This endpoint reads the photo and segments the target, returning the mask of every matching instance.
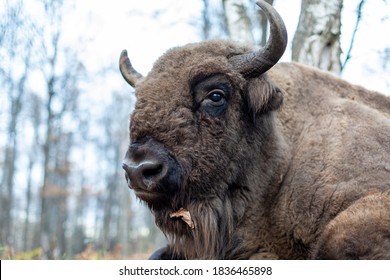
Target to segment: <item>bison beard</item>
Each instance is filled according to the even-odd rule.
[[[191,214],[194,225],[193,229],[181,220],[170,218],[168,212],[155,212],[157,224],[166,235],[169,241],[172,258],[197,259],[222,259],[229,254],[226,250],[231,247],[231,239],[233,228],[233,220],[232,222],[233,213],[231,205],[228,200],[223,200],[216,198],[215,200],[207,203],[194,203],[188,206],[188,210]]]

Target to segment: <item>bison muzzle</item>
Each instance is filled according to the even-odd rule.
[[[162,144],[152,139],[144,139],[145,141],[132,144],[128,150],[123,164],[123,168],[126,172],[126,178],[128,181],[130,187],[134,190],[138,197],[145,201],[155,208],[169,198],[172,193],[178,190],[179,185],[181,181],[181,175],[180,168],[174,158],[172,158]]]

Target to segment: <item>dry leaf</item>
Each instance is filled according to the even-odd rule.
[[[195,227],[193,222],[191,218],[191,215],[189,211],[183,208],[180,208],[179,210],[170,214],[170,218],[180,218],[192,229],[196,228]]]

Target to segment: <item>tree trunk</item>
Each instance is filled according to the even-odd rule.
[[[46,0],[44,6],[48,20],[51,24],[48,43],[43,44],[42,62],[48,67],[42,67],[44,76],[46,79],[47,92],[46,115],[46,132],[43,150],[44,157],[43,180],[43,184],[41,190],[41,225],[40,229],[41,245],[45,252],[47,258],[54,259],[63,255],[66,251],[67,246],[65,237],[66,223],[68,216],[67,201],[68,203],[68,189],[69,177],[71,170],[71,165],[69,157],[73,146],[73,136],[63,124],[64,115],[68,112],[74,112],[71,110],[76,110],[74,105],[77,101],[78,92],[77,87],[77,68],[73,68],[78,65],[77,57],[72,57],[71,62],[64,66],[64,70],[60,70],[59,63],[64,56],[70,59],[70,52],[63,48],[60,39],[62,35],[62,23],[63,1]]]
[[[202,31],[203,39],[205,40],[209,39],[210,35],[211,24],[210,20],[209,11],[209,0],[203,0],[203,7],[202,18],[203,22]]]
[[[338,74],[340,74],[341,69],[340,54],[341,54],[340,39],[342,0],[332,0],[328,1],[316,0],[302,0],[301,5],[301,12],[297,30],[294,37],[292,47],[292,59],[296,61]]]
[[[260,18],[262,34],[261,39],[261,44],[262,46],[266,44],[267,38],[268,20],[263,11],[261,11],[259,12]],[[265,0],[268,4],[273,5],[274,0]]]
[[[23,242],[23,250],[26,251],[33,249],[29,247],[30,243],[29,244],[30,236],[30,232],[29,227],[30,219],[29,221],[31,207],[32,195],[32,172],[34,165],[34,160],[32,156],[31,155],[29,159],[28,172],[27,187],[26,196],[26,200],[25,219],[24,223]]]
[[[1,219],[0,226],[1,230],[0,243],[6,245],[10,246],[12,242],[12,212],[14,196],[14,179],[16,171],[17,150],[18,142],[18,131],[17,127],[23,103],[23,96],[26,94],[25,85],[30,69],[30,60],[28,56],[26,56],[24,73],[16,83],[16,87],[11,83],[8,94],[11,102],[10,122],[8,126],[7,145],[5,149],[5,157],[3,179],[1,183],[0,193],[1,195]],[[31,49],[27,49],[28,55]]]
[[[223,0],[223,4],[225,15],[227,27],[229,37],[234,40],[240,42],[244,43],[248,43],[254,45],[255,41],[252,32],[252,26],[250,17],[248,15],[246,7],[242,0]]]
[[[51,206],[50,204],[51,200],[49,194],[49,185],[50,163],[50,156],[53,134],[53,117],[52,104],[54,93],[53,85],[54,81],[54,76],[47,82],[48,88],[48,100],[46,106],[47,117],[46,122],[46,133],[44,146],[43,150],[44,156],[43,183],[40,194],[41,198],[40,237],[41,241],[41,245],[46,253],[49,259],[53,259],[54,257],[51,251],[50,231],[50,210]]]
[[[114,204],[115,206],[114,200],[114,196],[116,189],[116,187],[115,182],[108,182],[107,186],[107,190],[108,196],[106,199],[104,206],[103,230],[102,249],[104,253],[108,252],[110,249],[111,243],[112,221],[112,217],[113,213],[112,212]]]

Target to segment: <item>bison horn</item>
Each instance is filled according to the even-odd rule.
[[[119,65],[120,71],[124,79],[133,87],[144,77],[134,69],[128,57],[127,50],[123,50],[120,56]]]
[[[245,78],[254,78],[264,73],[276,64],[283,54],[287,45],[287,33],[286,28],[282,19],[275,9],[270,5],[263,1],[256,1],[257,5],[262,8],[270,23],[270,33],[269,38],[264,47],[256,51],[239,55],[235,55],[228,60]]]

